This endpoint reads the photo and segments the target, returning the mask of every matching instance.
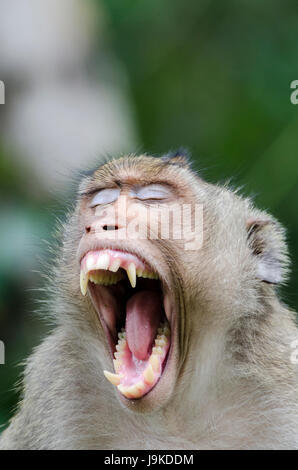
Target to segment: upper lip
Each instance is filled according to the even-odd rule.
[[[153,272],[157,273],[161,281],[164,282],[165,280],[163,275],[158,268],[158,266],[154,259],[149,260],[147,256],[128,244],[125,246],[123,242],[120,244],[115,243],[104,243],[100,244],[96,243],[88,243],[87,247],[84,243],[84,247],[80,247],[78,251],[79,264],[81,265],[83,258],[91,251],[112,250],[120,252],[127,254],[131,254],[138,258],[143,264]]]

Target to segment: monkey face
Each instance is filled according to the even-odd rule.
[[[179,326],[184,308],[179,264],[183,256],[185,240],[173,232],[178,228],[173,217],[182,209],[182,205],[194,199],[188,182],[179,176],[182,169],[152,157],[131,157],[113,161],[99,168],[80,188],[79,225],[82,234],[76,256],[80,264],[80,286],[82,295],[90,300],[100,322],[113,363],[114,372],[104,371],[106,378],[117,387],[120,396],[124,403],[145,403],[150,407],[159,406],[172,394],[178,371],[179,345],[182,330]]]
[[[225,343],[224,334],[233,327],[236,319],[258,309],[263,287],[260,282],[273,283],[281,277],[283,244],[281,232],[270,229],[271,222],[266,215],[253,209],[250,202],[239,197],[230,190],[207,183],[185,166],[183,160],[171,161],[145,156],[130,156],[108,162],[83,181],[80,188],[79,203],[73,220],[77,228],[78,243],[76,261],[79,271],[73,296],[80,284],[83,306],[86,311],[92,309],[110,357],[107,367],[115,370],[102,372],[117,389],[117,394],[122,403],[136,411],[152,410],[161,406],[171,398],[184,373],[190,370],[196,375],[201,352],[213,348],[212,354],[224,354]],[[197,206],[202,209],[203,218],[197,215]],[[215,339],[214,345],[207,340],[208,334]],[[192,350],[198,351],[195,358]]]

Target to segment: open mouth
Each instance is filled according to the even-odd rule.
[[[163,293],[162,284],[158,274],[149,265],[134,254],[108,249],[109,250],[90,251],[84,256],[81,262],[80,283],[82,295],[86,295],[88,290],[107,337],[111,352],[113,356],[114,372],[104,371],[106,377],[126,398],[133,399],[141,398],[153,389],[163,373],[171,343],[170,314],[167,307],[168,303]]]

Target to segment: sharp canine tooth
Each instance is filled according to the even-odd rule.
[[[158,356],[154,354],[152,354],[149,359],[149,363],[151,364],[152,368],[155,372],[158,372],[160,367],[160,362]]]
[[[154,380],[154,372],[152,367],[151,364],[149,364],[143,374],[144,376],[145,381],[149,384],[152,384]]]
[[[105,376],[112,384],[116,386],[120,384],[120,382],[121,378],[119,374],[115,374],[105,370],[103,371]]]
[[[121,260],[119,259],[115,259],[112,263],[109,268],[109,270],[113,272],[117,272],[120,266],[121,262]]]
[[[135,288],[136,284],[136,268],[134,263],[130,263],[127,269],[127,274],[132,287]]]
[[[108,253],[104,253],[99,256],[97,261],[96,264],[96,269],[102,269],[106,270],[108,268],[110,261],[110,257]]]
[[[80,287],[82,295],[85,296],[87,292],[88,278],[88,274],[85,274],[82,270],[80,273]]]

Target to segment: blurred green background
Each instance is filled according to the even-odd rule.
[[[36,1],[30,0],[21,7],[21,2],[13,0],[0,8],[0,78],[6,84],[6,104],[0,106],[0,339],[6,344],[6,365],[0,365],[0,426],[5,424],[12,414],[19,394],[13,389],[22,369],[19,365],[47,332],[49,327],[34,313],[43,294],[33,290],[43,285],[40,273],[46,256],[46,241],[51,241],[56,216],[63,217],[63,187],[75,168],[82,167],[99,153],[126,151],[144,151],[159,154],[184,145],[190,150],[195,160],[195,166],[208,181],[223,181],[231,177],[232,186],[242,186],[242,193],[253,195],[257,204],[275,215],[287,228],[292,261],[292,277],[282,292],[283,299],[295,310],[298,306],[297,284],[298,278],[298,106],[290,102],[290,83],[298,78],[298,4],[296,0],[229,0],[222,2],[207,0],[163,0],[97,0],[65,1],[63,10],[57,1],[43,1],[44,11],[38,10]]]

